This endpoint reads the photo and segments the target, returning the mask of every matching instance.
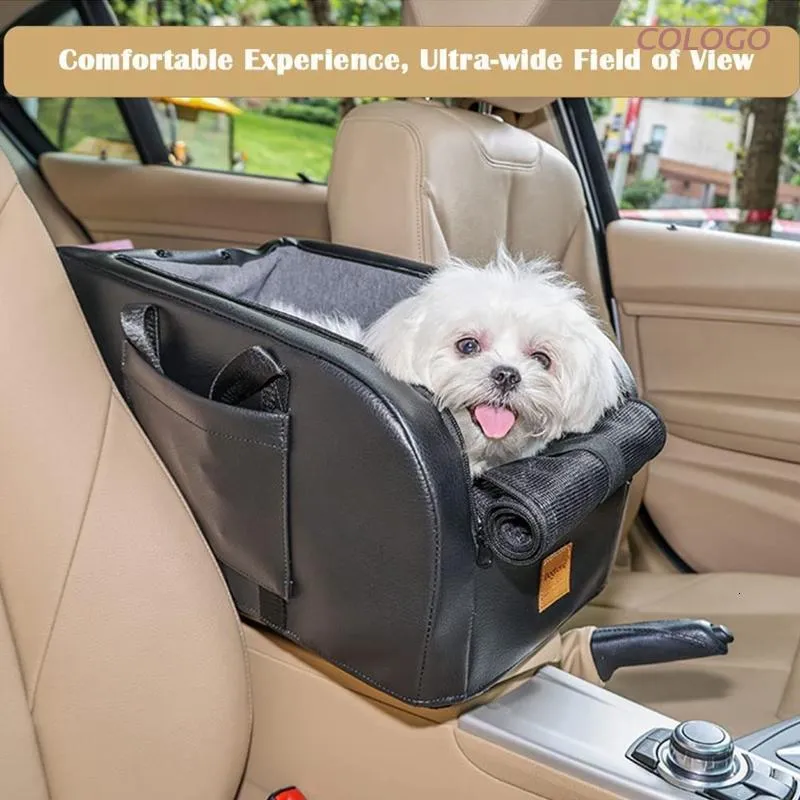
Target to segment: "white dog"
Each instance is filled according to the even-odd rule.
[[[517,261],[502,247],[493,262],[479,269],[455,258],[433,273],[417,293],[394,306],[365,330],[352,318],[304,312],[281,302],[273,304],[274,309],[306,320],[364,345],[384,370],[398,380],[430,389],[440,407],[452,412],[460,428],[473,475],[500,464],[533,455],[564,434],[590,432],[605,412],[619,404],[632,379],[626,362],[585,305],[581,289],[548,260]]]

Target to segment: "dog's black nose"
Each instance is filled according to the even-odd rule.
[[[515,386],[520,382],[521,378],[520,372],[516,368],[505,366],[494,367],[490,374],[491,379],[501,388],[507,390]]]

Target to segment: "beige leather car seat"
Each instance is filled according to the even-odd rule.
[[[81,228],[66,210],[37,171],[20,152],[4,133],[0,130],[0,149],[8,159],[22,188],[33,205],[53,242],[58,246],[67,246],[89,244],[89,240]]]
[[[7,160],[0,154],[0,243],[4,252],[0,304],[0,578],[0,797],[23,800],[110,798],[116,800],[233,799],[238,791],[250,740],[251,714],[245,656],[237,617],[215,563],[178,492],[115,389],[90,336],[52,243]]]
[[[562,261],[564,270],[584,286],[605,319],[598,268],[580,181],[570,162],[555,148],[495,118],[434,103],[413,101],[379,103],[358,107],[346,117],[337,136],[329,185],[329,214],[333,241],[436,264],[449,253],[480,263],[490,258],[499,238],[506,240],[511,250],[531,257],[545,253]],[[619,622],[675,617],[709,618],[729,625],[737,638],[728,657],[622,671],[613,678],[609,688],[678,718],[708,717],[739,733],[800,713],[800,668],[794,668],[800,640],[800,578],[735,574],[689,575],[620,572],[613,577],[607,590],[570,624],[608,625]],[[633,496],[629,518],[635,515],[642,489]]]

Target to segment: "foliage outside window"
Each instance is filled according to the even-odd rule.
[[[343,116],[360,103],[373,101],[380,98],[287,98],[268,100],[261,98],[229,98],[242,112],[228,118],[203,110],[191,118],[185,114],[176,120],[168,104],[156,103],[154,107],[160,128],[176,162],[196,168],[229,169],[249,174],[325,182],[329,171],[336,129]],[[400,25],[402,0],[112,0],[112,6],[121,24],[136,26],[176,25],[219,26]]]

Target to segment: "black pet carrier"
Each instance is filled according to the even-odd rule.
[[[114,253],[68,247],[60,251],[76,294],[117,385],[187,499],[219,563],[242,617],[278,632],[374,686],[410,704],[445,707],[478,694],[538,648],[604,586],[614,559],[629,480],[663,446],[666,430],[652,407],[633,397],[607,416],[591,434],[564,438],[541,455],[490,470],[472,485],[456,422],[448,412],[440,412],[423,389],[398,382],[382,372],[362,348],[327,331],[264,307],[273,298],[304,309],[353,315],[365,325],[418,288],[430,269],[422,265],[339,246],[283,239],[256,250],[232,249],[202,252],[131,251]]]

